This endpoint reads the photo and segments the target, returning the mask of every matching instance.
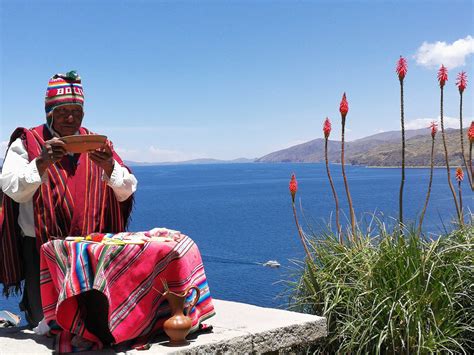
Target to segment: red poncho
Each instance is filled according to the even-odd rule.
[[[42,183],[33,196],[33,203],[36,238],[38,249],[46,242],[52,238],[64,238],[69,235],[85,235],[94,232],[106,232],[117,233],[125,230],[130,214],[133,202],[133,195],[122,203],[117,200],[113,191],[102,178],[103,170],[89,159],[88,154],[77,154],[73,157],[68,155],[48,168],[47,173],[48,181]],[[4,294],[8,295],[14,286],[18,291],[21,280],[24,278],[19,243],[21,237],[20,230],[17,222],[18,218],[19,204],[4,194],[0,216],[0,282],[4,287]],[[39,156],[45,141],[51,139],[52,135],[45,124],[31,129],[17,128],[10,138],[10,144],[19,137],[23,140],[30,161]],[[122,159],[113,151],[114,158],[119,164],[123,165]],[[83,135],[92,134],[85,128],[81,127],[79,133]]]

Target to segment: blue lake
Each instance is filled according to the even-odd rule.
[[[303,258],[304,254],[294,223],[288,184],[292,171],[296,174],[299,186],[297,199],[301,198],[304,217],[300,214],[300,221],[307,232],[306,223],[310,223],[315,233],[324,229],[334,209],[334,202],[328,181],[324,164],[254,164],[178,165],[134,167],[133,170],[139,182],[130,230],[136,231],[149,229],[158,226],[179,230],[193,238],[202,253],[212,297],[272,307],[285,307],[289,298],[282,294],[287,290],[284,281],[290,279],[297,269],[292,260]],[[398,198],[400,182],[400,169],[374,169],[348,166],[346,170],[354,206],[358,220],[370,221],[374,213],[389,225],[393,225],[398,215]],[[445,169],[435,169],[431,197],[424,223],[426,232],[436,235],[451,227],[451,222],[456,215],[451,193],[448,187]],[[420,213],[425,200],[430,169],[407,169],[404,197],[404,209],[405,221],[414,221]],[[340,166],[334,164],[331,169],[343,212],[349,217]],[[8,309],[18,313],[17,298],[0,299],[0,309]],[[466,210],[473,209],[473,195],[468,189],[468,184],[464,183],[463,203]],[[277,260],[283,265],[275,270],[258,264],[269,260]],[[344,225],[351,225],[343,215]]]

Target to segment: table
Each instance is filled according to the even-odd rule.
[[[196,330],[202,321],[215,314],[200,253],[197,246],[190,237],[181,234],[165,241],[148,241],[143,244],[108,245],[94,242],[54,240],[42,245],[40,281],[44,316],[50,325],[58,324],[57,351],[62,352],[74,351],[69,343],[73,335],[77,334],[95,343],[94,349],[102,348],[102,343],[90,328],[90,318],[105,320],[107,335],[112,337],[109,342],[116,344],[136,338],[139,343],[145,343],[162,328],[163,323],[170,315],[168,303],[161,294],[164,288],[162,281],[166,281],[170,290],[179,293],[184,291],[189,285],[197,285],[201,292],[200,299],[189,315],[194,323],[191,331]],[[188,297],[190,301],[194,296],[190,293]]]

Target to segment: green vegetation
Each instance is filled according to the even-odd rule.
[[[448,77],[448,70],[442,65],[438,72],[438,79],[441,91],[440,102],[440,116],[442,139],[442,166],[446,166],[448,183],[457,213],[456,230],[433,240],[426,240],[422,232],[423,217],[428,204],[432,186],[433,166],[438,164],[435,136],[437,131],[437,122],[430,123],[431,138],[426,133],[406,140],[404,127],[403,80],[407,72],[407,62],[401,55],[396,70],[400,81],[402,138],[401,161],[402,170],[399,199],[399,226],[390,234],[380,222],[377,236],[362,233],[355,225],[353,209],[344,167],[344,130],[348,104],[344,95],[340,108],[342,120],[341,163],[351,217],[351,229],[343,236],[338,225],[337,235],[330,231],[320,236],[315,235],[308,241],[299,225],[294,203],[297,190],[297,181],[294,173],[289,186],[292,198],[295,222],[307,255],[303,264],[302,276],[293,285],[292,307],[296,310],[326,316],[328,324],[328,336],[317,352],[396,354],[403,353],[474,353],[474,230],[472,219],[465,225],[462,204],[462,182],[465,174],[460,166],[464,163],[472,191],[472,144],[474,140],[474,120],[467,134],[470,143],[469,170],[464,156],[462,118],[462,94],[467,84],[466,72],[459,73],[457,83],[460,95],[460,127],[458,131],[445,132],[443,116],[443,90]],[[405,180],[405,165],[424,165],[430,160],[430,179],[426,198],[418,228],[408,231],[403,221],[403,192]],[[383,134],[384,139],[377,135],[353,142],[353,156],[348,160],[353,164],[392,166],[400,161],[399,146],[388,139],[392,134]],[[281,159],[287,154],[306,153],[306,146],[315,145],[315,141],[274,153],[272,159]],[[456,192],[451,178],[450,161],[457,158],[456,180],[459,188]],[[323,129],[325,136],[325,161],[328,168],[328,140],[331,125],[324,124]],[[338,201],[328,169],[328,175],[337,207]],[[316,161],[313,153],[309,161]]]
[[[359,234],[353,243],[340,243],[333,233],[309,239],[312,258],[306,258],[301,278],[292,285],[294,289],[292,309],[299,311],[325,316],[328,322],[328,337],[317,348],[317,352],[368,353],[404,353],[408,354],[445,352],[474,353],[474,227],[470,225],[432,241],[425,240],[419,233],[404,231],[403,236],[395,232],[389,235],[382,226],[377,237]]]

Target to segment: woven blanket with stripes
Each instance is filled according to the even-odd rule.
[[[193,323],[192,331],[196,330],[202,321],[215,314],[200,253],[192,239],[182,234],[163,233],[164,229],[155,229],[149,232],[129,233],[119,233],[116,238],[110,235],[103,238],[74,238],[70,240],[54,240],[42,245],[40,278],[42,302],[45,318],[51,324],[57,324],[64,339],[70,339],[72,334],[76,334],[95,343],[95,348],[102,348],[102,342],[86,327],[85,312],[92,310],[84,310],[80,300],[80,295],[92,290],[98,291],[104,295],[107,302],[107,309],[94,309],[93,312],[107,312],[107,323],[115,344],[134,339],[146,340],[161,330],[164,322],[171,315],[167,301],[162,296],[165,281],[172,292],[182,292],[192,285],[198,286],[201,292],[198,303],[189,313]],[[60,352],[75,351],[63,341],[56,350]],[[105,241],[108,236],[111,240],[107,242],[94,242],[93,240]],[[187,300],[192,300],[194,295],[190,293]],[[155,231],[154,237],[149,238],[152,231]]]

